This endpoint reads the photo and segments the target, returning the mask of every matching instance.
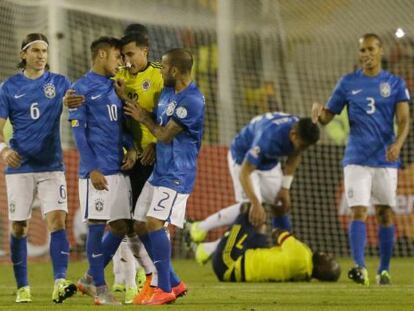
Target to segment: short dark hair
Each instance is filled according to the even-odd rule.
[[[132,23],[134,24],[130,24],[125,28],[124,33],[124,35],[127,35],[135,33],[139,33],[143,35],[148,38],[149,37],[149,33],[147,27],[141,24],[137,23]]]
[[[341,272],[341,268],[338,262],[332,256],[328,256],[328,254],[322,252],[314,251],[312,258],[313,266],[312,277],[313,277],[321,281],[332,282],[336,282],[340,278]]]
[[[297,131],[299,136],[306,144],[311,145],[315,144],[320,138],[320,130],[318,125],[312,122],[311,118],[305,117],[307,118],[300,118],[300,119],[297,124]]]
[[[114,37],[110,37],[104,36],[99,38],[92,42],[90,47],[92,59],[95,59],[97,55],[99,50],[102,49],[114,48],[119,49],[121,48],[121,44],[120,40]]]
[[[45,41],[48,45],[49,43],[47,38],[44,34],[40,33],[29,33],[22,42],[21,45],[21,51],[23,51],[23,48],[28,44],[34,41],[39,40]],[[26,61],[22,59],[17,65],[17,68],[24,69],[26,66]],[[49,69],[49,65],[47,63],[46,68],[47,69]],[[24,49],[24,51],[28,49],[28,47]]]
[[[149,43],[148,36],[144,35],[143,33],[135,32],[130,32],[132,33],[125,34],[121,39],[121,45],[124,46],[132,42],[135,42],[136,46],[143,47],[149,47]]]
[[[164,55],[168,56],[171,65],[176,67],[182,73],[187,73],[191,72],[193,64],[193,58],[192,53],[188,50],[184,48],[175,48],[166,52]]]
[[[377,40],[379,44],[380,47],[384,46],[383,45],[382,39],[377,34],[373,33],[367,33],[363,35],[360,39],[365,40],[371,38],[373,38]]]

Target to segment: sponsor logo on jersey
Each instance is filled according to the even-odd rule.
[[[387,82],[383,82],[385,83],[380,83],[380,93],[382,97],[386,97],[385,98],[390,96],[391,92],[391,87],[389,83]]]
[[[176,106],[176,102],[174,101],[172,101],[172,102],[168,104],[166,111],[166,115],[169,116],[171,116],[174,112]]]
[[[96,211],[101,212],[103,210],[104,204],[103,200],[101,199],[96,199],[95,202],[95,207]]]
[[[56,91],[55,87],[53,83],[48,83],[43,86],[43,90],[46,97],[50,99],[54,98],[56,95]]]
[[[146,91],[151,87],[151,81],[149,80],[144,80],[142,84],[142,88],[145,92]]]
[[[187,112],[186,108],[182,107],[178,107],[176,110],[176,113],[179,118],[183,119],[187,116]]]

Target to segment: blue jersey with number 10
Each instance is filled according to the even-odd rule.
[[[290,131],[293,125],[299,121],[299,117],[279,112],[275,112],[257,116],[253,120],[241,130],[232,141],[230,149],[232,157],[237,164],[242,165],[243,159],[256,166],[258,170],[269,170],[278,164],[280,157],[289,155],[293,153],[294,147],[289,137]]]
[[[0,118],[6,119],[9,118],[13,128],[13,136],[10,141],[10,147],[18,153],[22,158],[22,162],[19,168],[6,167],[6,174],[58,171],[63,171],[64,167],[63,162],[60,135],[60,118],[62,110],[62,99],[66,91],[70,86],[69,80],[64,76],[46,71],[43,75],[36,79],[28,79],[22,72],[11,77],[3,83],[0,89]]]
[[[122,126],[124,118],[122,104],[113,87],[113,80],[105,76],[90,71],[73,84],[73,88],[76,92],[76,94],[85,96],[85,103],[77,109],[70,109],[69,119],[76,123],[76,121],[83,121],[86,127],[86,136],[87,142],[93,152],[96,163],[94,165],[105,175],[112,175],[120,172],[123,158],[123,135]],[[79,174],[81,178],[87,178],[89,174],[88,168],[92,163],[84,163],[82,155],[79,168]],[[82,149],[78,152],[82,154]]]
[[[326,106],[328,110],[335,114],[340,114],[344,107],[347,106],[350,125],[350,134],[343,161],[344,166],[351,164],[362,165],[374,167],[399,167],[400,161],[391,162],[386,160],[386,153],[387,147],[395,142],[394,125],[394,120],[396,105],[401,102],[406,102],[410,100],[409,94],[404,80],[386,71],[381,71],[377,76],[371,77],[364,75],[361,69],[344,76],[338,83],[333,93]]]

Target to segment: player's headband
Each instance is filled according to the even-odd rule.
[[[21,51],[25,51],[27,48],[36,43],[42,43],[46,45],[46,47],[48,47],[48,43],[46,41],[42,40],[35,40],[33,41],[32,41],[26,44],[21,50]]]

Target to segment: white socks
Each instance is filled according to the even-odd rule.
[[[209,231],[216,228],[224,226],[228,226],[234,223],[240,213],[240,203],[238,203],[222,209],[206,218],[198,224],[198,228],[205,231]]]

